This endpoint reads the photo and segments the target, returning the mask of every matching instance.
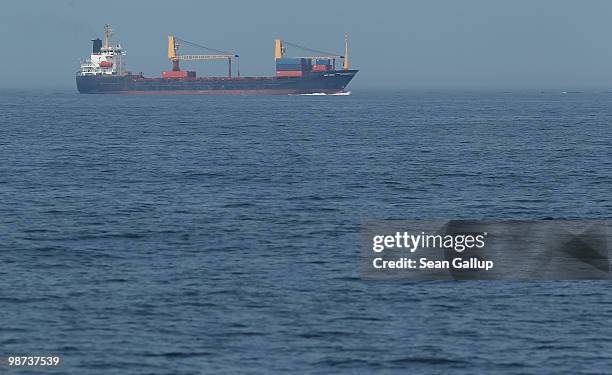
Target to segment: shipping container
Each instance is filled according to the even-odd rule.
[[[301,77],[303,76],[303,72],[301,71],[277,71],[276,73],[277,77]]]
[[[276,68],[276,70],[279,71],[295,71],[304,70],[305,66],[299,65],[301,64],[283,65],[278,65],[277,63]]]
[[[314,64],[317,65],[331,65],[331,60],[329,59],[314,59]]]
[[[311,59],[305,58],[283,58],[281,59],[276,59],[276,64],[279,65],[311,65]]]
[[[278,58],[280,59],[276,59],[276,63],[279,64],[283,65],[284,64],[301,64],[304,59],[298,58]]]
[[[281,62],[277,62],[276,65],[279,66],[298,66],[305,65],[300,62],[294,63]]]
[[[312,71],[318,72],[319,71],[324,71],[331,70],[331,66],[329,65],[313,65],[312,67]]]
[[[167,78],[165,79],[174,78],[193,78],[197,77],[195,71],[163,71],[162,74],[162,78]]]

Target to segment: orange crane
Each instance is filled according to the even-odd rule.
[[[239,56],[234,53],[226,52],[214,49],[201,45],[183,40],[169,34],[168,39],[168,57],[172,62],[172,71],[180,71],[179,61],[202,60],[221,60],[226,59],[228,63],[228,77],[232,77],[232,60],[236,59],[237,63]],[[213,52],[216,54],[187,54],[183,55],[179,54],[179,48],[181,43]],[[237,64],[237,75],[240,76],[239,65]]]

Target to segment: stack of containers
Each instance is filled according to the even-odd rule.
[[[281,58],[276,60],[276,72],[278,77],[301,77],[304,71],[307,71],[311,69],[311,63],[309,59],[301,58]]]
[[[331,60],[329,59],[315,59],[313,64],[312,67],[312,71],[318,71],[316,72],[330,70],[332,69]]]

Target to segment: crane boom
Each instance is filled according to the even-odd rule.
[[[231,67],[232,59],[240,57],[236,54],[229,53],[213,54],[192,54],[180,55],[178,51],[179,49],[179,44],[176,40],[183,41],[169,34],[168,39],[168,52],[167,57],[171,60],[173,65],[172,70],[175,71],[180,71],[179,61],[208,60],[213,60],[228,59],[228,73],[231,78]],[[201,46],[190,42],[184,41],[182,42],[202,48],[209,49],[208,47]],[[222,52],[224,51],[212,50],[218,52]]]
[[[175,59],[182,60],[211,60],[224,59],[238,57],[237,55],[179,55],[175,57],[177,58]]]

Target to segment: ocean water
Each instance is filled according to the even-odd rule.
[[[513,374],[611,373],[612,366],[612,285],[608,282],[378,282],[359,279],[359,227],[366,219],[541,218],[610,218],[612,211],[612,92],[417,92],[364,90],[345,96],[227,97],[189,96],[88,96],[69,91],[1,91],[0,103],[0,353],[61,353],[65,364],[54,373],[71,374],[404,373]]]

